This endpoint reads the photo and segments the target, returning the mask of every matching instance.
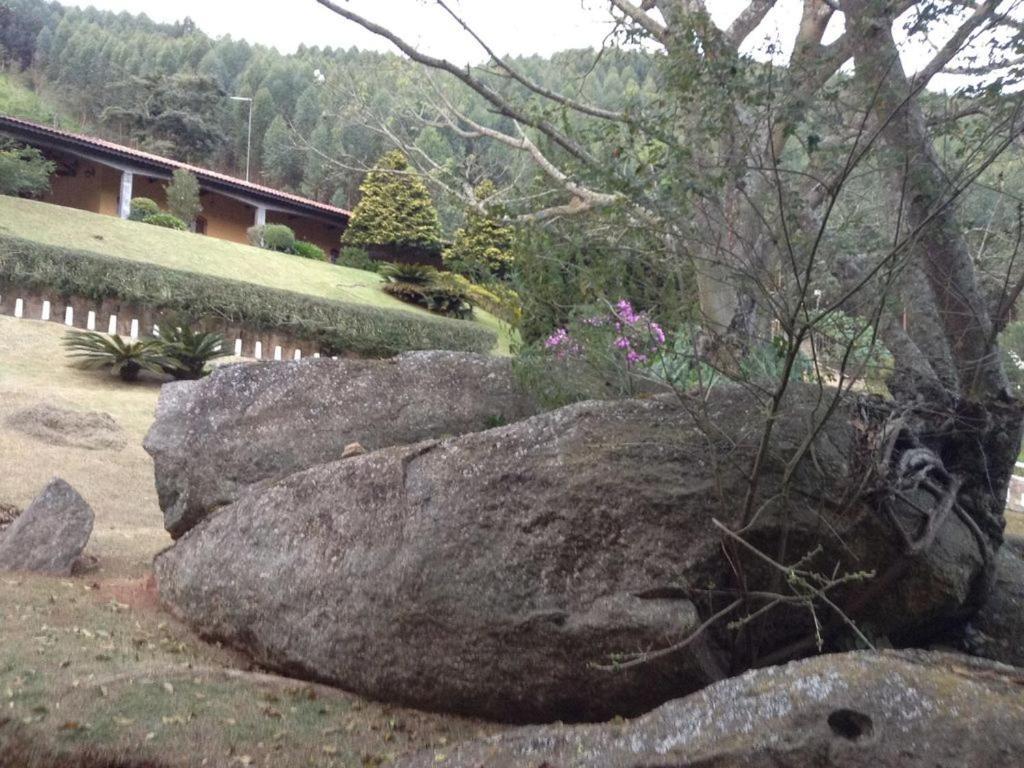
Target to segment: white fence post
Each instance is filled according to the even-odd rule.
[[[67,326],[73,326],[74,314],[73,306],[68,306],[65,310],[64,324]]]
[[[294,352],[293,359],[297,361],[301,361],[302,357],[301,349],[296,348]]]
[[[44,300],[42,305],[41,316],[41,320],[46,321],[50,319],[51,313],[51,302],[48,300]]]
[[[130,338],[134,340],[138,339],[139,335],[139,319],[132,318],[130,325]]]
[[[274,353],[274,361],[278,361],[282,360],[283,351],[281,346],[275,346]]]
[[[107,334],[112,336],[117,334],[117,314],[111,314],[109,318]]]
[[[234,345],[234,354],[237,358],[242,356],[243,343],[241,338],[236,338]]]
[[[94,331],[96,327],[96,315],[95,311],[90,310],[87,314],[86,328],[90,331]]]
[[[17,298],[15,302],[14,313],[14,318],[22,318],[24,314],[24,300],[21,298]]]
[[[254,357],[257,359],[262,359],[262,341],[256,341],[254,345]]]

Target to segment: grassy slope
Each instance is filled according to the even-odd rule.
[[[73,749],[93,745],[134,757],[158,756],[170,766],[228,765],[319,766],[362,766],[409,750],[433,746],[440,750],[450,741],[475,735],[482,726],[462,719],[437,716],[371,703],[349,694],[247,672],[244,661],[220,648],[204,644],[158,607],[147,579],[152,556],[171,541],[163,529],[153,485],[152,463],[140,445],[151,420],[159,388],[153,384],[124,385],[103,373],[78,370],[67,365],[60,345],[61,325],[0,316],[0,500],[25,506],[54,474],[71,482],[93,506],[97,520],[87,552],[100,558],[100,570],[84,577],[67,579],[0,573],[0,752],[5,748],[13,726],[21,726],[34,748]],[[128,433],[129,445],[121,451],[96,451],[48,445],[6,427],[8,413],[38,402],[110,413]]]
[[[181,270],[227,278],[308,294],[313,296],[415,314],[424,311],[397,300],[380,290],[381,278],[372,273],[299,258],[184,232],[179,232],[39,202],[0,196],[0,231],[46,244],[97,252],[107,255]],[[499,333],[499,351],[507,352],[509,343],[508,327],[486,312],[475,310],[477,321]]]

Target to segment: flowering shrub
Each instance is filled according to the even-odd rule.
[[[649,363],[665,345],[666,337],[661,325],[651,320],[647,312],[637,312],[628,300],[622,299],[608,312],[591,315],[579,322],[580,330],[571,331],[566,328],[557,328],[544,342],[545,348],[558,359],[579,358],[585,354],[588,344],[610,344],[610,348],[631,368]]]

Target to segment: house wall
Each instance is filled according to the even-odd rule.
[[[217,193],[205,190],[201,193],[202,217],[207,221],[206,236],[244,244],[248,243],[247,230],[255,224],[255,211],[254,207]]]
[[[101,208],[101,186],[106,178],[103,172],[104,167],[90,161],[71,161],[62,168],[62,172],[52,176],[50,193],[42,197],[45,202],[99,213]]]
[[[47,150],[46,155],[57,162],[59,171],[51,177],[51,192],[43,198],[46,202],[112,216],[119,216],[121,171],[113,167],[58,151]],[[205,235],[216,238],[243,244],[248,242],[247,230],[255,224],[256,207],[212,190],[201,190],[202,217],[206,222]],[[266,222],[285,224],[294,230],[298,238],[314,243],[329,254],[338,248],[344,224],[309,216],[268,210]],[[146,197],[152,199],[163,209],[167,209],[166,180],[137,173],[133,177],[132,197]]]
[[[149,198],[158,204],[161,208],[166,210],[167,205],[166,196],[166,180],[153,177],[148,177],[136,174],[133,179],[133,197],[144,197]]]

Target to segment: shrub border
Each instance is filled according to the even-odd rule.
[[[390,356],[406,350],[437,349],[489,353],[498,342],[495,332],[472,323],[309,296],[300,293],[122,259],[93,252],[48,245],[0,233],[0,283],[29,290],[56,292],[64,297],[78,296],[97,301],[115,299],[161,311],[172,311],[193,320],[209,319],[241,325],[260,331],[276,332],[317,343],[324,354],[354,353],[371,356]]]

